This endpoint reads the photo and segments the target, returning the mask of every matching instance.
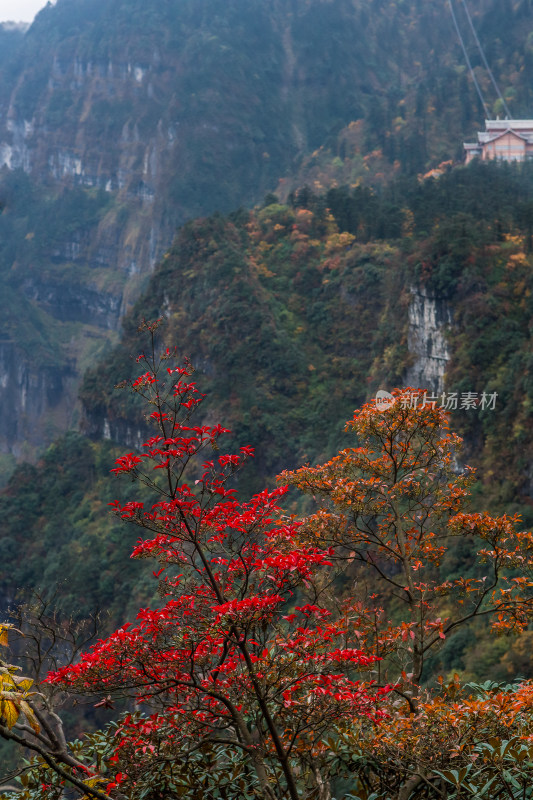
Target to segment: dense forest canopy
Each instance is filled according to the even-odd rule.
[[[15,789],[3,787],[6,800],[63,800],[72,791],[91,800],[284,799],[426,800],[471,797],[530,798],[532,781],[530,580],[533,489],[532,372],[533,163],[463,163],[462,145],[482,128],[484,114],[446,3],[439,0],[164,0],[60,0],[42,10],[27,32],[0,27],[0,412],[0,602],[17,629],[0,620],[0,675],[0,737],[34,749]],[[506,104],[514,117],[532,117],[532,0],[473,0],[467,5]],[[496,402],[443,411],[399,402],[376,417],[375,392],[405,385],[416,374],[431,396],[491,396]],[[478,51],[462,0],[451,2],[490,116],[504,108]],[[171,429],[155,392],[174,351],[178,356],[177,389],[170,380]],[[135,360],[140,326],[165,354],[162,363]],[[17,773],[17,754],[6,744],[0,756]],[[420,445],[416,459],[407,456],[412,441]],[[291,489],[275,488],[280,471]],[[121,380],[133,393],[115,390]]]
[[[378,389],[401,383],[413,359],[408,347],[409,309],[414,285],[430,296],[442,295],[454,314],[448,336],[450,350],[446,390],[498,393],[495,411],[453,412],[452,427],[466,436],[463,460],[477,467],[476,502],[496,512],[518,512],[531,524],[530,364],[531,276],[531,166],[472,165],[423,182],[403,180],[379,190],[339,188],[319,197],[308,190],[296,193],[288,206],[269,196],[264,207],[192,222],[185,226],[136,306],[124,321],[124,338],[112,355],[86,372],[83,385],[84,427],[92,442],[73,434],[50,449],[39,466],[18,468],[4,493],[2,552],[10,566],[3,578],[4,592],[11,598],[19,587],[34,586],[51,595],[59,583],[64,607],[88,614],[94,604],[105,603],[115,621],[124,604],[113,574],[134,540],[117,530],[105,510],[118,488],[106,480],[117,446],[103,436],[135,447],[148,430],[138,403],[114,388],[120,378],[134,373],[139,317],[166,316],[159,336],[192,360],[206,394],[207,420],[224,413],[234,444],[251,443],[258,452],[236,483],[240,495],[259,490],[282,470],[327,459],[346,443],[343,421]],[[447,644],[434,668],[465,669],[470,676],[502,678],[531,670],[518,644],[488,639],[480,628],[478,635]],[[150,587],[134,567],[122,580],[132,608],[148,599]],[[27,485],[33,485],[32,516],[25,513]],[[504,459],[504,472],[495,467]]]

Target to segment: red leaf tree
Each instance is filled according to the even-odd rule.
[[[365,716],[373,725],[383,717],[378,698],[390,691],[362,681],[359,673],[377,660],[362,650],[350,616],[332,612],[328,578],[329,550],[300,542],[298,522],[282,515],[278,505],[287,487],[263,492],[242,503],[229,485],[232,476],[254,452],[242,446],[237,454],[220,454],[218,441],[227,431],[219,425],[194,425],[191,419],[203,400],[191,378],[191,365],[174,367],[174,353],[156,355],[154,343],[155,324],[146,326],[152,338],[151,352],[138,358],[145,372],[129,384],[151,407],[150,417],[158,431],[145,442],[141,451],[118,458],[114,472],[143,483],[153,499],[114,505],[116,514],[147,532],[132,552],[134,557],[157,560],[163,606],[141,610],[134,625],[126,625],[98,644],[76,664],[49,675],[48,680],[73,691],[132,694],[151,713],[147,716],[130,715],[120,726],[114,759],[118,770],[106,790],[119,796],[135,796],[134,786],[166,765],[168,786],[172,786],[172,763],[201,752],[212,759],[222,750],[226,758],[237,755],[257,789],[255,795],[267,799],[329,796],[327,736],[331,737],[339,727]]]

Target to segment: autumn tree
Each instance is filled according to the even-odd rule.
[[[347,583],[345,613],[351,613],[364,650],[384,660],[376,662],[378,681],[390,681],[399,700],[390,709],[390,716],[376,732],[356,725],[345,731],[337,745],[340,758],[352,759],[359,787],[354,796],[387,800],[391,798],[488,797],[522,798],[533,780],[533,708],[531,683],[526,681],[503,689],[496,685],[462,687],[458,678],[431,689],[421,687],[426,659],[454,632],[480,618],[489,620],[494,633],[521,633],[529,624],[533,607],[532,578],[533,536],[519,529],[520,516],[494,516],[466,511],[473,471],[457,463],[461,440],[449,430],[449,414],[426,399],[424,392],[394,390],[394,401],[387,406],[368,403],[356,412],[345,428],[356,437],[355,446],[345,449],[327,463],[282,474],[279,479],[313,496],[319,508],[302,522],[298,535],[301,542],[328,550],[338,567],[340,581]],[[450,574],[458,544],[461,549],[460,571]]]
[[[138,358],[143,374],[124,384],[148,404],[147,419],[156,429],[139,451],[119,457],[113,471],[138,483],[139,499],[114,506],[114,513],[143,532],[132,556],[156,560],[162,607],[141,609],[134,624],[125,624],[74,662],[51,672],[47,685],[98,697],[97,706],[111,705],[116,697],[132,698],[137,707],[109,726],[62,751],[77,758],[75,767],[63,762],[59,772],[35,757],[22,797],[26,800],[61,800],[67,775],[83,796],[121,800],[282,799],[426,800],[492,797],[524,800],[533,784],[533,689],[527,680],[505,687],[490,684],[462,686],[458,678],[424,687],[423,672],[428,655],[456,630],[480,618],[489,620],[496,633],[519,632],[529,623],[531,608],[531,534],[519,530],[519,518],[466,511],[472,470],[458,466],[459,438],[448,431],[448,416],[420,394],[396,390],[390,406],[363,405],[346,427],[358,440],[326,464],[283,474],[280,480],[312,495],[319,508],[302,521],[284,514],[280,508],[286,484],[243,501],[235,496],[239,470],[254,453],[248,446],[223,455],[218,442],[228,432],[219,425],[195,424],[193,417],[202,403],[189,363],[177,366],[170,349],[158,357],[154,341],[157,325],[144,324],[151,338],[151,349]],[[40,747],[47,732],[33,726],[30,685],[7,677],[11,719],[5,718],[0,734],[16,735],[16,724]],[[449,558],[460,541],[465,575],[449,575]]]
[[[0,737],[20,747],[27,757],[26,762],[6,775],[6,765],[2,763],[2,776],[0,780],[0,797],[14,796],[22,800],[58,800],[65,797],[65,792],[74,791],[88,800],[111,800],[103,789],[100,768],[103,763],[97,748],[79,742],[68,742],[64,721],[61,715],[62,697],[56,688],[41,682],[51,668],[74,661],[95,635],[98,628],[98,615],[83,621],[58,617],[50,602],[35,594],[30,601],[17,607],[10,615],[17,621],[0,623],[0,644],[5,651],[0,659]],[[7,654],[7,648],[13,640],[17,645],[15,664]],[[102,752],[109,746],[104,735],[100,743]]]
[[[330,798],[331,758],[327,738],[356,717],[374,725],[385,716],[378,703],[390,690],[361,680],[360,673],[372,667],[378,657],[365,653],[349,615],[335,613],[327,574],[331,564],[328,549],[301,543],[299,522],[282,514],[279,505],[287,487],[264,491],[243,503],[229,481],[254,452],[242,446],[237,453],[221,454],[218,441],[227,431],[220,425],[195,424],[192,419],[203,399],[191,378],[191,365],[178,366],[170,349],[158,356],[153,342],[157,325],[146,324],[153,345],[138,358],[144,373],[127,385],[149,405],[148,420],[157,428],[138,452],[119,457],[113,472],[141,483],[151,497],[113,506],[119,517],[138,526],[143,533],[132,556],[157,560],[162,607],[141,609],[134,624],[126,624],[84,655],[79,662],[49,674],[48,683],[73,691],[132,696],[146,713],[128,715],[120,724],[111,761],[115,773],[103,789],[113,797],[142,798],[151,786],[149,797],[223,797],[300,798]],[[208,789],[210,771],[218,774],[216,791]]]
[[[457,457],[462,440],[449,431],[449,414],[433,402],[425,402],[423,393],[395,390],[395,401],[382,410],[373,402],[363,406],[345,428],[356,436],[357,446],[345,449],[326,464],[281,474],[280,479],[323,501],[321,508],[302,522],[299,537],[317,547],[328,548],[343,569],[352,564],[355,596],[366,592],[353,607],[364,633],[364,645],[376,655],[389,654],[388,666],[381,665],[391,679],[397,679],[403,669],[415,685],[420,681],[428,653],[453,632],[478,617],[490,618],[494,631],[521,631],[527,626],[533,611],[531,580],[533,541],[530,533],[518,531],[519,515],[494,517],[486,513],[469,513],[465,509],[474,470],[458,467]],[[461,567],[477,574],[473,577],[444,577],[440,568],[457,539],[462,539],[465,562]]]

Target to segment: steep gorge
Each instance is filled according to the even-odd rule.
[[[72,425],[79,411],[70,404],[84,369],[115,341],[121,318],[130,309],[182,223],[193,217],[255,203],[278,185],[283,193],[312,177],[326,190],[334,181],[379,183],[400,172],[415,172],[459,152],[462,139],[476,128],[476,97],[466,78],[451,23],[440,2],[393,3],[389,0],[277,0],[232,0],[222,6],[214,0],[170,0],[156,3],[133,0],[60,0],[42,11],[27,32],[1,30],[0,87],[0,285],[7,307],[0,329],[21,364],[44,385],[46,370],[58,369],[58,386],[68,373],[72,391],[66,392],[64,413],[56,414],[45,398],[34,421],[23,430],[28,447],[0,435],[0,451],[29,454]],[[515,49],[527,33],[524,21],[533,14],[527,3],[513,3],[506,24],[513,44],[504,49],[499,69],[515,94],[515,109],[528,107],[531,91],[524,82],[524,71],[511,72]],[[483,0],[476,11],[478,20],[490,32],[500,23],[499,3]],[[521,58],[526,67],[530,52],[525,46]],[[10,413],[23,412],[15,403]]]

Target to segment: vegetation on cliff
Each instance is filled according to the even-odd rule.
[[[140,406],[113,388],[124,375],[132,375],[139,317],[166,316],[159,334],[193,362],[207,395],[203,408],[206,424],[224,414],[234,442],[251,442],[258,455],[236,479],[240,497],[258,491],[280,471],[327,459],[346,443],[341,421],[378,389],[401,383],[412,361],[407,348],[411,287],[445,298],[454,316],[447,335],[451,358],[447,368],[447,392],[498,393],[495,410],[453,411],[452,426],[466,436],[464,459],[478,468],[475,499],[494,512],[522,513],[525,524],[531,525],[530,339],[531,309],[530,197],[532,176],[531,167],[474,165],[425,182],[405,182],[371,194],[368,190],[333,190],[325,198],[302,191],[285,206],[268,197],[263,208],[189,222],[154,275],[146,293],[125,320],[123,340],[113,353],[88,371],[82,389],[86,429],[93,441],[74,436],[55,445],[35,468],[21,466],[3,494],[5,569],[2,575],[3,594],[11,598],[18,588],[40,588],[50,595],[70,572],[61,592],[71,609],[84,614],[101,601],[117,621],[125,593],[114,586],[114,573],[129,547],[107,515],[106,502],[114,499],[104,478],[112,464],[113,444],[102,440],[105,436],[134,448],[148,431]],[[531,673],[527,631],[519,640],[492,639],[481,626],[474,634],[449,638],[430,671],[460,670],[473,678],[505,679]],[[134,605],[146,600],[144,578],[135,573],[125,590]],[[39,491],[30,517],[22,514],[28,482]],[[292,496],[293,509],[304,503]],[[71,476],[85,470],[77,483]]]
[[[42,11],[27,34],[0,29],[0,103],[6,122],[0,141],[0,291],[5,302],[0,331],[2,378],[2,440],[37,463],[19,466],[1,494],[0,585],[4,607],[34,588],[62,617],[79,620],[105,607],[102,634],[154,599],[150,569],[136,562],[122,569],[133,542],[107,510],[112,499],[129,508],[135,486],[108,482],[118,442],[135,451],[149,432],[139,399],[114,392],[116,382],[135,373],[136,329],[141,318],[165,317],[159,340],[191,359],[206,397],[199,420],[207,428],[222,418],[231,430],[228,447],[252,444],[258,452],[246,471],[233,475],[237,502],[272,485],[277,472],[329,460],[346,442],[342,421],[379,389],[403,384],[417,356],[408,349],[414,296],[441,303],[450,311],[445,393],[496,396],[494,408],[453,409],[451,426],[466,438],[460,459],[478,467],[468,510],[485,506],[494,515],[521,513],[524,526],[533,526],[533,389],[531,343],[533,308],[533,165],[481,164],[452,168],[482,115],[444,2],[378,0],[281,0],[277,3],[201,0],[149,4],[131,0],[60,0]],[[360,796],[374,792],[439,796],[528,796],[531,770],[530,686],[515,681],[533,676],[530,629],[495,638],[481,619],[467,630],[434,622],[437,644],[415,676],[426,692],[416,721],[412,716],[412,669],[406,672],[407,707],[363,745],[351,728],[325,744],[337,794],[352,791],[355,766]],[[530,115],[533,48],[529,32],[533,9],[530,0],[479,0],[474,11],[476,25],[513,115]],[[130,738],[148,723],[141,716],[120,723],[128,733],[119,765],[113,746],[116,724],[73,747],[87,763],[118,764],[113,780],[92,783],[94,792],[152,798],[153,774],[143,774]],[[257,788],[246,763],[209,744],[212,775],[187,750],[187,771],[169,776],[161,766],[162,794],[178,779],[195,796],[245,797]],[[461,579],[474,584],[482,578],[471,547],[459,536],[439,566],[446,587]],[[3,661],[0,670],[0,725],[10,722],[28,697]],[[76,421],[75,386],[88,365],[81,389],[84,435],[72,432],[39,455],[39,448]],[[321,753],[304,749],[298,767],[307,792],[330,798],[309,766]],[[59,783],[41,784],[39,768],[24,789],[33,800],[63,795]],[[217,209],[217,213],[187,222],[149,280],[145,277],[177,223]],[[290,492],[284,500],[290,513],[312,513],[315,499]],[[494,116],[502,109],[474,52],[470,54]],[[143,745],[165,750],[177,719],[172,717],[162,736],[153,726]],[[120,343],[102,360],[98,356],[127,308]],[[406,620],[397,642],[420,645],[422,630]],[[351,561],[335,579],[339,597],[358,571]],[[395,626],[401,619],[400,606],[386,591],[381,600]],[[229,212],[243,203],[249,205],[277,185],[260,206]],[[447,762],[441,743],[454,740],[453,762]],[[272,770],[287,782],[287,762]],[[78,735],[81,722],[73,715],[67,725]],[[444,676],[440,695],[432,690],[437,675]],[[461,687],[461,680],[501,681]],[[413,775],[412,748],[421,754]]]
[[[313,497],[311,513],[302,520],[280,509],[287,485],[239,501],[231,480],[254,455],[252,446],[224,454],[219,444],[228,432],[221,424],[199,424],[196,413],[203,401],[187,360],[182,366],[171,348],[156,353],[153,336],[160,322],[144,324],[152,339],[137,359],[137,376],[122,385],[142,400],[154,430],[138,450],[118,457],[112,472],[143,492],[113,506],[117,518],[142,530],[131,556],[156,561],[161,607],[140,609],[134,624],[127,623],[80,656],[71,646],[69,626],[41,616],[22,642],[22,662],[38,667],[39,691],[17,665],[0,658],[0,737],[30,751],[17,786],[3,787],[3,798],[61,800],[72,787],[87,800],[142,800],[153,798],[297,800],[304,796],[310,800],[432,800],[493,794],[506,800],[527,798],[533,766],[531,746],[533,697],[531,682],[462,684],[458,675],[421,685],[429,653],[440,650],[452,631],[470,630],[477,618],[491,623],[492,633],[523,636],[533,613],[531,586],[532,533],[522,530],[520,517],[466,511],[472,470],[456,468],[459,437],[449,432],[449,414],[430,403],[411,404],[411,393],[394,389],[392,405],[365,404],[345,426],[352,443],[329,462],[278,476]],[[101,697],[93,709],[111,710],[119,698],[134,698],[136,707],[102,729],[68,743],[58,707],[58,689],[69,695]],[[0,645],[6,646],[12,625],[0,624]],[[460,573],[449,569],[460,549],[464,557]]]
[[[142,315],[167,317],[165,340],[179,337],[179,346],[205,376],[211,407],[227,409],[228,420],[237,437],[267,445],[268,454],[254,464],[257,485],[288,464],[283,444],[290,439],[292,464],[327,456],[340,444],[339,409],[345,413],[376,390],[401,382],[413,360],[407,348],[408,314],[412,288],[447,301],[454,320],[447,334],[451,356],[447,369],[447,390],[499,393],[495,413],[456,412],[455,425],[466,435],[468,458],[484,465],[482,478],[488,498],[498,506],[518,502],[529,517],[528,463],[531,459],[528,408],[530,392],[531,251],[533,168],[491,164],[449,171],[439,179],[397,181],[379,191],[335,189],[320,197],[304,189],[291,198],[291,205],[281,205],[269,197],[264,208],[196,221],[184,227],[151,281],[146,293],[125,321],[123,342],[105,363],[87,372],[81,392],[90,430],[101,433],[105,420],[118,434],[132,412],[111,390],[132,351],[137,321]],[[508,455],[505,466],[512,478],[502,485],[493,466],[502,450]]]
[[[6,211],[0,271],[9,287],[9,307],[16,310],[9,332],[12,342],[43,340],[46,359],[55,356],[58,376],[68,370],[72,387],[80,378],[87,360],[107,339],[119,316],[139,294],[144,278],[170,243],[177,224],[195,216],[251,204],[278,185],[281,201],[306,182],[319,194],[334,186],[381,185],[394,176],[424,173],[441,162],[460,158],[462,142],[479,128],[482,111],[470,81],[446,4],[436,0],[410,3],[385,0],[288,1],[272,3],[239,0],[221,5],[213,0],[146,4],[131,0],[62,0],[44,8],[26,34],[2,32],[7,43],[0,64],[1,152],[0,203]],[[528,27],[532,12],[530,3],[482,1],[473,9],[474,20],[512,112],[521,116],[531,105],[531,88],[527,80],[531,57]],[[61,425],[73,419],[70,408],[58,415],[45,399],[39,422],[42,441],[51,442]],[[490,103],[497,101],[471,39],[470,56]],[[34,372],[40,370],[39,349],[28,346],[19,355]],[[31,226],[14,210],[25,206],[29,175],[32,183]],[[34,337],[20,319],[38,320],[43,337]],[[25,446],[2,437],[4,446],[17,453]]]

